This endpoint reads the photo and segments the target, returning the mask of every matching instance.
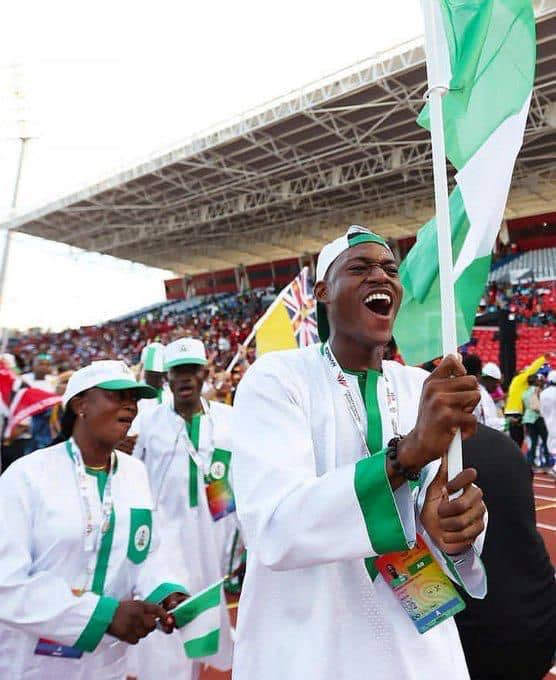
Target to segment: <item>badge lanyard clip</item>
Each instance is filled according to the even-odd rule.
[[[85,584],[81,590],[83,592],[89,588],[91,584],[100,547],[102,536],[109,530],[113,507],[112,488],[112,480],[116,462],[116,455],[114,451],[111,452],[109,470],[103,496],[101,508],[101,518],[96,533],[92,508],[92,501],[89,491],[89,484],[85,466],[80,449],[73,438],[66,442],[66,447],[74,464],[75,472],[84,524],[83,534],[84,538],[84,550],[88,555]]]
[[[365,456],[371,456],[368,445],[363,423],[363,419],[349,384],[348,379],[334,356],[332,351],[327,341],[323,347],[323,355],[329,368],[328,375],[335,388],[341,390],[348,411],[359,433],[362,445],[362,451]],[[383,376],[385,381],[387,400],[387,405],[394,436],[399,437],[399,412],[397,396],[390,386],[390,382],[385,374]]]

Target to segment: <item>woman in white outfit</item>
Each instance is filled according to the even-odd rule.
[[[140,462],[113,449],[125,435],[137,411],[137,399],[157,396],[153,388],[137,382],[128,367],[120,361],[98,361],[76,372],[69,381],[64,396],[65,413],[59,443],[18,460],[0,479],[0,515],[4,520],[0,541],[0,677],[4,680],[117,680],[125,677],[127,650],[159,625],[171,633],[172,621],[166,612],[186,597],[186,589],[169,574],[152,525],[152,501],[146,470]]]

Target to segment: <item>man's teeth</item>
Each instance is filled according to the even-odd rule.
[[[386,303],[391,304],[391,298],[388,294],[382,293],[373,293],[375,294],[370,294],[364,301],[365,304],[378,300],[388,302]]]

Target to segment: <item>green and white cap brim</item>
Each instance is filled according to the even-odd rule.
[[[164,355],[165,359],[164,366],[166,370],[182,365],[195,365],[206,366],[208,362],[204,345],[201,340],[187,337],[177,340],[166,346]]]
[[[156,389],[142,382],[138,382],[130,368],[123,361],[109,360],[98,360],[72,374],[68,382],[62,401],[64,408],[72,398],[89,389],[96,388],[113,391],[128,390],[133,390],[137,392],[137,397],[141,399],[146,398],[154,398],[158,396]]]
[[[164,354],[165,348],[162,343],[152,342],[144,347],[141,356],[141,361],[144,371],[163,373],[165,372],[164,361]]]
[[[330,267],[337,258],[345,251],[356,246],[366,243],[375,243],[381,245],[391,252],[389,245],[383,237],[363,227],[356,225],[351,225],[345,234],[325,246],[320,253],[317,261],[316,276],[316,282],[324,281],[327,273]],[[319,337],[323,343],[328,339],[330,333],[326,310],[326,307],[323,303],[317,302],[317,322]]]

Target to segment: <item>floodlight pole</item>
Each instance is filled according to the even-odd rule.
[[[27,143],[30,140],[24,114],[18,122],[19,130],[19,148],[17,169],[11,205],[11,217],[14,214],[18,201],[24,157]],[[2,257],[0,263],[0,314],[4,313],[5,307],[4,294],[12,237],[10,228],[7,226],[1,230],[1,239],[3,243]],[[2,336],[0,349],[3,354],[6,350],[8,341],[8,328],[3,319],[1,321]],[[15,72],[16,83],[15,84],[15,97],[23,98],[17,82],[17,66]]]

